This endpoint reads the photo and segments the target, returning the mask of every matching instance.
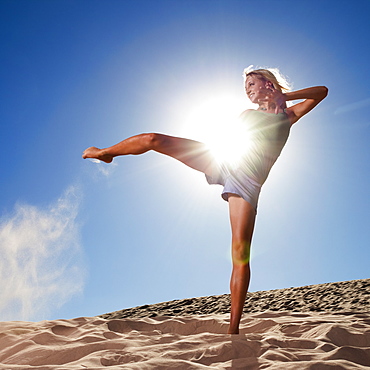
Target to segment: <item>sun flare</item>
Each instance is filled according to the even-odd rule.
[[[184,124],[183,134],[190,138],[203,142],[208,146],[218,162],[228,162],[231,164],[236,164],[246,150],[248,145],[248,134],[246,126],[238,119],[243,110],[249,108],[248,103],[246,99],[229,95],[221,95],[223,96],[212,97],[193,108],[190,112]]]

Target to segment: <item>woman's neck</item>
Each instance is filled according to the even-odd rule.
[[[261,111],[268,113],[276,113],[276,108],[276,104],[273,102],[266,102],[268,101],[259,103],[259,108],[256,110]],[[284,112],[284,107],[279,107],[278,111],[277,113],[281,113]]]

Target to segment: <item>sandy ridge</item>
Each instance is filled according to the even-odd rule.
[[[329,314],[321,312],[303,313],[276,312],[268,311],[263,313],[247,314],[241,321],[241,335],[225,335],[228,324],[227,314],[180,317],[166,317],[106,320],[98,318],[80,318],[68,320],[43,321],[38,323],[10,322],[2,324],[0,350],[0,369],[13,370],[71,370],[84,369],[95,370],[107,368],[116,369],[148,370],[187,369],[245,369],[249,370],[266,369],[302,370],[351,369],[370,369],[370,313]]]
[[[256,313],[268,310],[273,311],[312,312],[337,312],[342,311],[365,312],[370,312],[370,279],[362,279],[343,282],[338,282],[266,291],[260,291],[248,293],[245,303],[244,310],[245,313]],[[104,314],[98,316],[107,319],[134,318],[154,317],[159,316],[180,316],[214,314],[223,314],[229,312],[230,300],[229,294],[213,296],[193,298],[177,300],[149,305],[145,305]]]
[[[345,282],[316,285],[305,287],[250,293],[246,301],[246,312],[242,317],[239,335],[226,335],[229,322],[229,296],[225,295],[173,301],[139,307],[104,315],[109,317],[84,317],[72,319],[34,322],[0,322],[0,370],[71,370],[84,369],[95,370],[109,368],[113,370],[204,369],[246,369],[250,370],[269,369],[299,370],[354,369],[370,369],[370,279]]]

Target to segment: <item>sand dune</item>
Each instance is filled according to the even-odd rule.
[[[163,369],[354,369],[370,369],[370,279],[350,282],[327,284],[317,286],[257,293],[268,302],[286,293],[287,297],[281,300],[301,300],[300,292],[316,299],[308,302],[314,310],[302,310],[296,312],[284,310],[262,310],[252,313],[245,313],[241,323],[241,334],[227,336],[228,314],[223,313],[191,314],[175,316],[184,307],[190,311],[191,301],[187,300],[162,303],[162,308],[171,312],[171,316],[163,316],[157,305],[131,309],[141,317],[112,318],[92,317],[36,322],[0,322],[0,369],[61,369]],[[194,310],[202,311],[202,301],[205,312],[220,303],[215,297],[195,298]],[[353,286],[357,287],[357,304],[351,301],[351,309],[339,309],[341,300],[352,295]],[[332,311],[316,310],[324,300],[331,307]],[[117,312],[127,314],[127,309],[103,316],[119,316]],[[324,288],[326,293],[320,296],[319,292]],[[333,302],[337,302],[337,307],[332,306]]]
[[[370,279],[364,279],[350,281],[321,284],[308,286],[267,291],[249,292],[247,295],[244,307],[244,313],[250,313],[262,312],[266,310],[302,312],[310,311],[319,312],[358,311],[370,312]],[[136,317],[175,316],[179,316],[199,314],[210,314],[229,313],[230,299],[229,294],[214,296],[202,297],[178,300],[150,305],[135,307],[101,315],[101,317],[109,319],[116,318]]]

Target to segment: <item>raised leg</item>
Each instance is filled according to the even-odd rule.
[[[180,161],[190,167],[197,170],[209,174],[214,160],[205,144],[192,140],[176,137],[155,133],[145,133],[128,138],[115,145],[108,148],[100,149],[95,147],[91,147],[85,150],[82,157],[85,158],[95,158],[108,163],[112,162],[114,157],[124,155],[139,155],[151,150],[167,155]]]
[[[236,195],[229,194],[229,204],[230,218],[232,233],[232,257],[233,269],[230,283],[231,297],[231,306],[229,334],[239,334],[239,325],[242,314],[250,279],[250,247],[254,228],[256,211],[247,201]]]

